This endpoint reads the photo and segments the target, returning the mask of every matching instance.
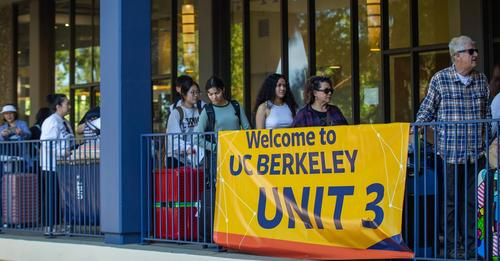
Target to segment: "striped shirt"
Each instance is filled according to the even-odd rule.
[[[461,81],[454,65],[437,72],[431,79],[428,92],[419,109],[416,122],[428,122],[435,121],[439,122],[448,121],[463,121],[470,120],[487,119],[491,118],[491,111],[488,105],[489,91],[486,75],[473,70],[467,83],[465,84]],[[484,151],[484,137],[486,124],[455,124],[444,126],[440,124],[437,128],[438,142],[437,146],[438,152],[449,163],[465,163],[467,159],[472,160],[477,159]]]

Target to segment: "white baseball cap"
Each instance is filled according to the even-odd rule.
[[[8,112],[17,112],[15,107],[12,105],[5,105],[4,107],[3,105],[2,111],[0,113],[3,113],[1,114]]]

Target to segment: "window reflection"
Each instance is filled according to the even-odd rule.
[[[444,43],[448,43],[451,38],[460,34],[460,0],[418,0],[418,19],[419,45],[423,45]]]
[[[55,24],[54,28],[55,34],[55,92],[66,94],[69,98],[70,78],[69,58],[70,50],[70,37],[69,0],[57,0],[55,4]]]
[[[186,74],[192,76],[197,81],[199,81],[199,65],[198,61],[199,55],[199,28],[198,24],[199,0],[178,0],[179,5],[178,16],[178,40],[177,44],[178,52],[178,75]]]
[[[254,103],[259,90],[264,80],[270,73],[281,72],[281,63],[280,65],[281,51],[280,1],[272,1],[250,0],[250,45],[251,67],[251,98],[252,112],[254,109]]]
[[[75,121],[78,122],[82,119],[85,114],[90,108],[90,93],[89,89],[85,88],[83,89],[77,89],[75,90],[75,94],[72,102],[74,107],[75,113]]]
[[[165,132],[166,130],[167,114],[167,110],[170,105],[171,97],[172,90],[171,85],[169,80],[160,80],[154,82],[152,87],[153,89],[153,104],[152,108],[153,116],[153,132]]]
[[[18,112],[17,114],[19,118],[27,121],[31,113],[30,90],[30,57],[29,59],[30,51],[29,47],[30,43],[30,8],[29,3],[21,3],[16,7],[18,8],[17,25],[17,75],[17,102]]]
[[[389,30],[389,46],[391,49],[396,48],[404,48],[410,46],[410,13],[409,9],[410,5],[410,0],[389,0],[388,2],[389,16],[388,20]]]
[[[238,101],[243,106],[245,106],[244,101],[244,78],[243,69],[244,65],[243,52],[243,0],[231,0],[231,28],[230,26],[231,34],[231,98]]]
[[[335,1],[327,0],[318,0],[316,3],[316,50],[317,74],[327,76],[332,78],[336,90],[333,96],[332,103],[339,107],[349,122],[352,122],[352,98],[351,75],[351,42],[350,31],[351,27],[350,20],[350,0],[344,0]]]
[[[391,122],[409,122],[413,121],[413,114],[412,104],[413,96],[411,80],[411,59],[410,55],[398,55],[390,57],[390,94]]]
[[[290,87],[299,106],[299,107],[303,105],[303,89],[308,73],[308,51],[309,46],[307,33],[308,29],[307,0],[288,0],[288,46],[289,68],[289,81]]]
[[[172,25],[171,14],[171,0],[167,1],[163,0],[152,0],[152,10],[151,33],[152,34],[151,43],[152,75],[160,75],[171,76],[171,29]]]
[[[85,84],[94,82],[94,72],[95,62],[93,58],[94,54],[93,41],[94,37],[93,12],[93,0],[79,0],[74,4],[76,5],[75,14],[75,22],[76,26],[75,31],[75,84]]]
[[[429,83],[433,75],[440,70],[450,66],[451,61],[450,60],[450,56],[448,50],[443,51],[423,53],[419,55],[420,67],[420,79],[419,98],[421,102],[424,99],[427,93]]]
[[[380,49],[381,43],[381,25],[380,0],[363,0],[358,2],[359,36],[359,67],[360,73],[359,77],[360,89],[360,117],[361,123],[379,123],[384,121],[383,106],[382,96],[383,92],[381,81],[381,53]]]

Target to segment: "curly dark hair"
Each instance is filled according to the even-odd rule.
[[[285,76],[281,74],[274,73],[268,76],[264,81],[257,96],[255,105],[254,112],[256,112],[259,106],[263,103],[270,101],[274,101],[276,97],[276,89],[279,79],[285,79],[286,91],[284,101],[289,107],[292,112],[293,117],[294,116],[297,108],[297,104],[288,82]]]
[[[333,84],[331,79],[327,77],[323,76],[311,76],[306,82],[304,89],[304,104],[309,104],[309,105],[314,103],[315,99],[313,91],[315,90],[319,90],[321,82],[325,82],[328,83],[333,89]]]

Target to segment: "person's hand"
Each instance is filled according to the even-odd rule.
[[[11,132],[7,129],[3,130],[0,134],[5,137],[9,135],[10,133]]]
[[[15,131],[16,135],[21,135],[22,134],[22,130],[19,128],[15,128]]]

